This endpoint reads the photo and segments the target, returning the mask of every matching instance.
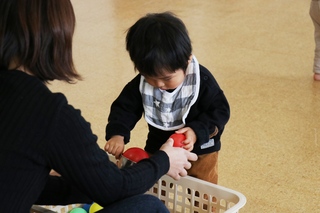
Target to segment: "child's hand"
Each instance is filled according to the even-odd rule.
[[[195,132],[189,127],[185,127],[181,129],[180,129],[174,132],[179,133],[185,134],[186,138],[183,142],[185,145],[184,144],[183,148],[189,151],[192,151],[194,147],[194,143],[196,142],[197,138]]]
[[[124,149],[124,137],[119,135],[115,135],[117,136],[114,136],[108,140],[104,148],[106,152],[115,156],[117,158],[115,159],[119,159],[121,154],[123,153]]]

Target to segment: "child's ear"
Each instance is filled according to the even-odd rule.
[[[189,65],[192,59],[192,53],[189,57],[188,63]]]

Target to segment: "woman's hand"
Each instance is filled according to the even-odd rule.
[[[173,142],[174,142],[172,138],[169,138],[165,144],[164,143],[160,149],[160,150],[165,151],[169,158],[170,166],[169,170],[166,174],[176,180],[179,180],[181,176],[182,177],[186,176],[187,174],[187,170],[191,168],[191,163],[188,161],[196,161],[198,157],[197,156],[197,155],[186,150],[182,148],[174,147],[173,146]]]

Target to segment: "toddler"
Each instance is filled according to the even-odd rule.
[[[124,149],[125,144],[130,141],[130,133],[143,114],[149,128],[145,149],[150,154],[154,154],[173,133],[183,133],[186,137],[183,148],[197,154],[199,159],[192,163],[192,167],[188,171],[188,175],[217,184],[218,176],[217,170],[218,154],[221,144],[220,139],[230,114],[228,101],[215,79],[208,69],[201,65],[192,53],[192,47],[188,32],[183,22],[171,12],[148,14],[141,18],[127,31],[126,42],[126,48],[134,65],[135,70],[140,73],[126,85],[118,97],[112,104],[106,128],[106,141],[105,150],[119,158]]]

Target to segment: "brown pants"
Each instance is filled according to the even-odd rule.
[[[206,181],[216,184],[217,184],[218,180],[218,152],[215,152],[211,153],[198,156],[198,160],[194,162],[191,162],[192,166],[188,171],[188,175]]]

